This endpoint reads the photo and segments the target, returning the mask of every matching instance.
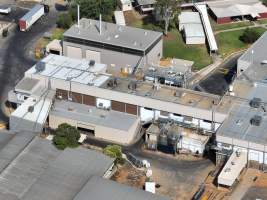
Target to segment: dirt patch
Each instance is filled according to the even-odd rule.
[[[116,171],[116,173],[110,178],[113,180],[122,184],[123,184],[141,189],[143,189],[143,187],[145,183],[145,179],[146,179],[144,171],[138,170],[128,163],[126,163]]]

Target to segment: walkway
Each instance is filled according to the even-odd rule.
[[[213,32],[209,19],[208,13],[207,12],[207,8],[206,4],[202,4],[196,3],[198,4],[194,4],[196,9],[197,9],[200,14],[202,21],[204,29],[205,30],[207,39],[209,44],[209,48],[211,52],[216,52],[218,49],[217,43],[214,35]]]
[[[233,31],[242,30],[249,28],[255,28],[260,27],[266,29],[267,29],[267,24],[261,24],[255,23],[254,25],[241,27],[229,29],[222,30],[214,32],[215,36],[216,35],[223,32],[229,32]]]

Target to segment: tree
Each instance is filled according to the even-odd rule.
[[[75,19],[77,15],[77,4],[81,5],[80,6],[80,16],[83,17],[93,19],[98,19],[100,14],[102,14],[103,18],[103,20],[107,21],[111,21],[112,20],[113,12],[116,9],[117,5],[117,1],[115,0],[74,0],[70,3],[71,5],[70,12]]]
[[[267,0],[262,0],[262,3],[266,5],[267,5]]]
[[[170,21],[176,17],[179,14],[180,10],[179,8],[180,0],[157,0],[156,7],[159,11],[159,13],[164,21],[164,34],[166,35],[168,34],[169,24],[170,26]]]
[[[69,147],[73,148],[79,146],[78,141],[80,137],[80,133],[79,132],[75,127],[70,125],[66,123],[62,123],[64,124],[59,125],[55,132],[55,137],[54,135],[53,142],[54,144],[58,149],[63,150],[67,147]]]
[[[240,40],[244,42],[245,43],[246,43],[250,44],[255,42],[261,35],[259,32],[254,29],[248,28],[246,28],[243,33],[240,37]]]
[[[104,154],[113,158],[115,158],[115,164],[119,164],[117,163],[121,164],[124,163],[124,159],[122,157],[122,150],[120,146],[116,145],[108,145],[108,146],[104,148],[103,152]]]
[[[70,13],[63,13],[59,15],[57,21],[57,25],[59,28],[68,29],[71,25],[73,22],[72,15],[71,17]]]

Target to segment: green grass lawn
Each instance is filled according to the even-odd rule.
[[[243,42],[239,39],[242,34],[243,34],[244,30],[236,30],[238,31],[224,32],[220,33],[216,35],[217,43],[218,41],[219,51],[220,55],[222,55],[222,57],[226,57],[226,56],[231,54],[232,53],[245,49],[249,47],[249,44],[247,44]],[[258,32],[262,34],[266,31],[265,29],[261,28],[252,28],[254,29]]]
[[[182,37],[180,33],[175,26],[169,33],[167,37],[164,37],[163,42],[163,55],[166,59],[167,57],[183,59],[194,61],[194,66],[192,67],[196,70],[199,70],[212,63],[211,57],[209,55],[207,51],[207,47],[204,45],[186,45],[184,42]],[[140,28],[162,32],[163,31],[162,27],[159,26],[155,23],[151,22],[151,19],[139,20],[137,19],[130,24],[130,25],[135,27]]]
[[[256,21],[260,24],[267,24],[267,19],[260,19],[262,20],[258,20]]]
[[[211,57],[209,55],[207,51],[207,47],[204,45],[186,45],[183,40],[181,35],[178,31],[177,29],[173,29],[173,30],[169,32],[168,37],[165,37],[163,43],[163,47],[164,57],[173,57],[183,59],[190,60],[195,62],[194,67],[195,70],[199,70],[212,63]]]

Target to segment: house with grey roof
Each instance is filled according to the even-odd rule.
[[[147,30],[126,26],[121,26],[116,24],[84,18],[80,20],[80,25],[75,24],[63,34],[63,55],[74,58],[92,60],[99,63],[107,64],[107,67],[119,71],[125,68],[129,68],[132,73],[136,68],[141,67],[149,63],[158,62],[162,56],[162,33],[153,31]]]
[[[138,9],[141,14],[146,14],[150,13],[154,10],[156,2],[156,0],[134,0],[135,7]]]

